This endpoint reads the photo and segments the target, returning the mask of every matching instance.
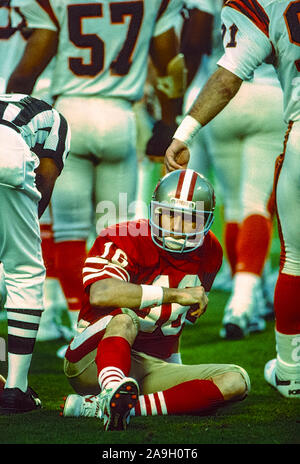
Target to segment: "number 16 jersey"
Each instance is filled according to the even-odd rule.
[[[143,284],[173,288],[182,288],[198,286],[202,285],[208,293],[222,262],[222,248],[217,239],[211,231],[205,236],[203,245],[194,251],[178,255],[157,247],[152,240],[148,220],[142,219],[137,221],[129,221],[103,230],[96,240],[87,257],[83,271],[83,282],[86,292],[84,305],[78,318],[91,323],[111,312],[113,308],[93,308],[89,302],[89,287],[97,281],[109,278],[113,278],[139,285]],[[145,308],[141,310],[135,310],[139,318],[140,328],[133,347],[134,349],[159,358],[166,359],[173,353],[189,313],[189,307],[173,303],[171,304],[163,304],[153,308]]]

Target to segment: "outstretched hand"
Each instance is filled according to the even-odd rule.
[[[174,138],[166,151],[164,160],[167,172],[171,172],[178,169],[186,169],[189,161],[190,155],[189,151],[186,145],[182,142]]]

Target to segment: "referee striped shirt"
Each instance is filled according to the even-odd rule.
[[[19,94],[4,94],[0,96],[0,123],[8,126],[19,132],[30,149],[33,152],[40,158],[52,158],[56,164],[60,172],[63,169],[64,163],[68,154],[70,145],[70,131],[67,122],[63,116],[49,104],[43,101],[27,95]]]

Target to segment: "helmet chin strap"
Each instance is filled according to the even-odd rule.
[[[173,250],[180,250],[182,249],[184,245],[189,246],[185,243],[185,239],[175,239],[171,237],[165,237],[164,240],[165,246],[170,249]]]
[[[164,239],[164,243],[167,248],[171,250],[182,250],[188,248],[193,248],[201,246],[203,244],[204,236],[200,239],[198,243],[196,244],[187,240],[183,238],[179,239],[175,239],[175,238],[169,236],[165,236]]]

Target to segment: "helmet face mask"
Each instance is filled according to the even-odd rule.
[[[156,245],[163,249],[173,253],[184,253],[193,251],[202,245],[205,236],[211,227],[214,219],[213,213],[215,204],[214,192],[210,183],[201,175],[192,170],[188,169],[175,171],[164,177],[158,184],[153,194],[150,209],[149,219],[152,239]]]

